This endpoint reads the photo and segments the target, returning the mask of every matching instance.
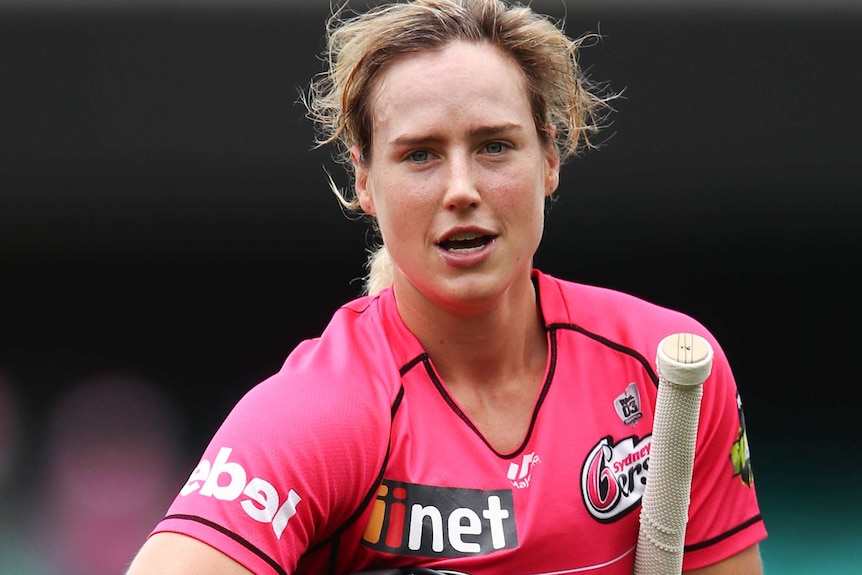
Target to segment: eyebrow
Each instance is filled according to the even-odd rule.
[[[399,136],[388,142],[389,145],[395,147],[405,147],[438,143],[446,139],[442,136],[433,134],[414,136],[408,134]],[[501,124],[480,127],[470,131],[471,137],[488,137],[513,132],[520,132],[525,129],[521,124],[515,123],[505,123]]]

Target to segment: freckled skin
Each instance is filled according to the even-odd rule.
[[[544,199],[557,188],[559,161],[553,146],[542,141],[535,126],[521,70],[513,60],[490,45],[456,42],[438,51],[405,56],[395,61],[382,73],[372,95],[374,135],[370,158],[360,163],[355,149],[353,154],[357,175],[357,191],[362,207],[377,218],[385,242],[396,265],[394,285],[400,301],[419,308],[434,306],[455,314],[469,309],[471,314],[504,304],[507,297],[521,297],[528,283],[532,257],[540,242],[544,221]],[[441,257],[438,242],[453,230],[465,227],[494,237],[484,257],[459,264],[460,260]]]

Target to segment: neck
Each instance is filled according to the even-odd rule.
[[[451,387],[457,385],[476,386],[490,388],[508,385],[522,380],[526,375],[544,371],[547,353],[546,334],[537,310],[535,289],[531,280],[528,276],[510,287],[492,303],[484,302],[468,305],[460,309],[444,309],[423,297],[411,286],[395,286],[399,312],[404,322],[421,343],[444,382]]]

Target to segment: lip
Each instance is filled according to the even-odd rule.
[[[434,243],[438,245],[454,237],[467,234],[472,234],[482,236],[489,236],[496,239],[497,234],[490,230],[482,227],[474,226],[457,226],[452,228],[451,228],[437,238]]]
[[[435,241],[435,246],[442,261],[448,266],[456,268],[468,268],[480,265],[489,259],[496,243],[497,235],[488,229],[470,226],[471,227],[457,227],[448,230]],[[452,238],[465,235],[470,234],[490,237],[489,241],[481,246],[465,250],[456,250],[446,249],[442,244]]]

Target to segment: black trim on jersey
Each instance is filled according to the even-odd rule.
[[[546,329],[548,334],[549,348],[550,357],[547,376],[537,399],[536,404],[525,439],[521,447],[512,455],[519,455],[524,449],[528,442],[536,423],[540,409],[544,402],[549,391],[556,369],[558,353],[558,346],[556,334],[556,330]]]
[[[199,516],[182,514],[167,515],[164,519],[179,519],[197,522],[207,526],[215,530],[232,539],[256,555],[272,567],[274,571],[280,575],[288,575],[286,571],[273,559],[261,550],[239,535],[218,524]]]
[[[381,468],[372,486],[366,493],[357,509],[331,534],[316,544],[309,546],[306,553],[311,553],[319,549],[332,542],[337,546],[338,538],[359,518],[373,498],[376,497],[377,490],[383,478],[390,454],[391,443],[387,448],[387,450]],[[396,402],[400,402],[400,400],[403,395],[403,388],[399,394]]]
[[[427,356],[423,361],[426,373],[449,407],[475,432],[481,437],[481,434],[459,407],[454,400],[445,389],[434,371],[429,358]]]
[[[335,575],[337,567],[337,561],[340,547],[341,537],[339,536],[334,539],[330,548],[329,559],[329,566],[327,571],[327,575]]]
[[[331,534],[316,544],[309,546],[304,555],[310,554],[331,543],[328,573],[333,575],[337,566],[338,550],[342,536],[352,524],[356,522],[371,502],[377,495],[377,491],[382,481],[387,466],[391,451],[391,437],[378,474],[373,484],[366,493],[356,510]],[[404,388],[401,386],[391,408],[391,419],[393,420],[404,395]]]
[[[687,552],[699,550],[708,547],[721,541],[763,520],[761,514],[757,514],[757,515],[729,530],[713,538],[700,542],[685,546],[683,551]]]
[[[417,364],[428,359],[429,357],[427,353],[422,353],[410,361],[400,368],[399,372],[401,377],[402,377],[408,372]]]
[[[591,332],[576,324],[566,323],[555,323],[548,326],[548,330],[565,329],[576,331],[588,337],[613,349],[631,356],[641,363],[644,368],[656,387],[658,386],[659,379],[651,363],[637,351],[613,341],[603,336]]]
[[[521,445],[512,452],[505,454],[499,452],[491,445],[480,431],[460,408],[446,390],[434,371],[430,361],[430,357],[426,354],[421,356],[428,376],[447,404],[456,414],[483,442],[490,450],[498,456],[505,459],[511,459],[521,454],[528,443],[535,426],[540,409],[547,395],[555,371],[557,355],[557,344],[554,331],[549,338],[550,354],[550,363],[547,376],[544,381],[535,406],[532,413],[530,423]]]

